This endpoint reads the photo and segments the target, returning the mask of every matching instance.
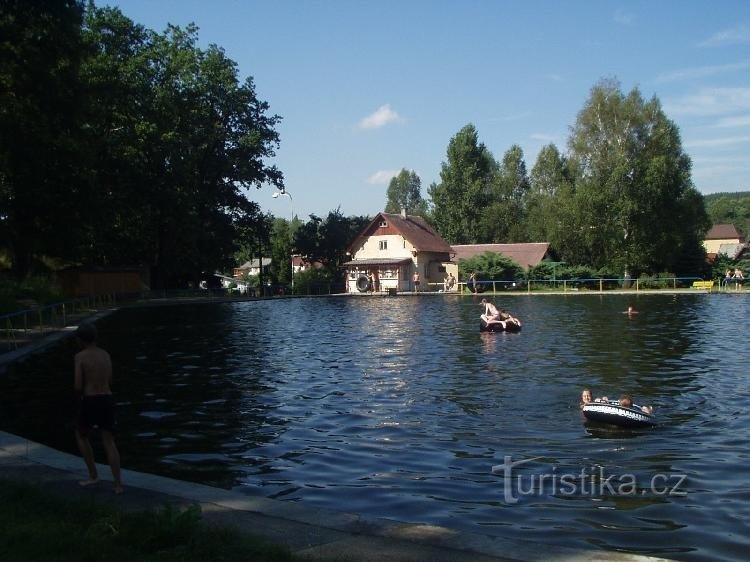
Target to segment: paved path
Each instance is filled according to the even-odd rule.
[[[124,495],[112,494],[108,466],[99,466],[101,484],[84,488],[76,483],[87,476],[81,458],[0,431],[0,478],[32,483],[62,497],[73,499],[94,498],[98,501],[111,503],[126,510],[142,510],[157,509],[166,504],[186,506],[196,503],[201,506],[204,522],[230,526],[286,546],[296,554],[318,559],[403,562],[408,561],[447,561],[455,562],[513,560],[618,561],[643,561],[656,559],[614,552],[579,550],[505,539],[430,525],[412,524],[304,506],[296,503],[251,496],[216,488],[128,470],[123,471]]]

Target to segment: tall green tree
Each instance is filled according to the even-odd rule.
[[[422,198],[421,191],[421,179],[415,172],[402,169],[399,174],[390,180],[386,195],[387,199],[385,209],[385,213],[397,213],[405,208],[409,214],[422,216],[426,216],[427,212],[427,202]]]
[[[565,158],[554,144],[548,144],[541,149],[530,175],[529,186],[526,207],[526,229],[529,241],[549,241],[555,248],[560,246],[559,234],[563,223],[561,206],[567,198],[565,191],[569,191],[571,186],[570,176]]]
[[[479,142],[477,129],[471,123],[464,127],[450,140],[447,150],[447,161],[442,163],[439,183],[431,185],[428,191],[432,206],[431,213],[432,222],[438,232],[450,243],[455,244],[476,243],[481,241],[481,216],[488,201],[491,182],[499,166],[485,145]]]
[[[527,237],[525,226],[525,212],[529,189],[529,180],[522,148],[514,144],[504,155],[497,171],[493,176],[488,204],[482,212],[481,223],[482,241],[489,242],[514,242],[525,241]]]
[[[707,217],[695,203],[697,193],[691,181],[689,156],[683,151],[678,127],[665,116],[657,97],[645,102],[637,88],[624,95],[616,80],[601,80],[592,90],[574,125],[569,143],[570,160],[576,175],[573,205],[576,220],[565,226],[578,234],[592,265],[596,267],[610,266],[620,270],[643,271],[671,271],[676,267],[687,240],[700,238],[707,227]]]
[[[86,33],[93,55],[87,66],[92,105],[91,128],[105,142],[93,159],[92,193],[100,195],[101,221],[89,224],[92,241],[87,259],[101,264],[124,259],[137,260],[152,267],[152,284],[157,287],[179,285],[203,272],[228,269],[237,244],[237,226],[261,218],[245,191],[266,184],[283,186],[282,172],[264,162],[273,156],[280,140],[275,128],[281,118],[267,115],[268,104],[257,98],[251,77],[241,82],[236,65],[219,47],[198,48],[197,28],[169,26],[163,34],[146,31],[128,21],[117,9],[88,8]]]
[[[76,163],[80,156],[80,122],[81,104],[79,70],[84,51],[81,36],[83,5],[76,0],[58,0],[50,2],[29,2],[22,0],[3,0],[0,4],[0,189],[0,242],[9,256],[13,272],[21,278],[32,269],[34,257],[42,254],[69,257],[77,242],[75,229],[77,209],[83,204],[77,189],[80,179]]]

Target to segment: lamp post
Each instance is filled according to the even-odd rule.
[[[290,235],[291,233],[291,227],[294,216],[293,209],[292,197],[287,190],[283,187],[272,194],[272,198],[276,199],[285,196],[289,198],[290,206]],[[294,285],[294,257],[295,256],[291,255],[291,287],[293,293]]]

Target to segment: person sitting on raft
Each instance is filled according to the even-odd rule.
[[[632,399],[629,395],[625,394],[620,397],[619,401],[619,405],[624,407],[628,407],[630,408],[634,407]],[[653,410],[651,406],[642,406],[641,409],[644,413],[648,414],[652,414]],[[640,406],[635,406],[638,407]]]
[[[507,329],[507,325],[510,323],[520,327],[522,322],[503,309],[499,310],[491,303],[484,299],[479,303],[485,307],[484,313],[480,316],[487,326],[494,324],[502,324],[503,329]]]

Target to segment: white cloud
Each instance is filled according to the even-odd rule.
[[[729,128],[750,127],[750,115],[746,115],[744,116],[740,116],[726,117],[719,120],[714,126],[720,128]]]
[[[547,143],[554,142],[558,139],[557,135],[550,134],[544,133],[532,133],[530,136],[531,139]]]
[[[750,88],[708,88],[700,91],[696,94],[687,95],[682,97],[665,100],[664,109],[669,114],[704,116],[727,114],[738,111],[745,111],[750,109]]]
[[[367,179],[367,183],[376,185],[388,183],[391,179],[399,174],[401,170],[380,170],[373,174]]]
[[[698,43],[698,47],[717,47],[745,43],[750,42],[750,26],[745,23],[734,28],[727,29],[716,33],[707,39]]]
[[[560,82],[563,80],[562,75],[561,75],[557,73],[549,73],[544,76],[548,79],[555,82]]]
[[[364,118],[360,121],[358,125],[360,129],[373,129],[380,128],[390,123],[403,121],[402,117],[395,111],[391,108],[390,104],[385,104],[377,109],[375,112]]]
[[[685,143],[685,148],[712,148],[732,146],[739,144],[743,144],[750,143],[750,136],[735,136],[733,137],[728,137],[690,141]]]
[[[739,70],[743,70],[750,67],[750,61],[726,64],[722,65],[706,66],[682,69],[668,73],[659,75],[655,80],[657,83],[661,83],[700,78]]]
[[[617,9],[613,17],[615,22],[624,25],[628,25],[632,23],[635,17],[632,14],[628,13],[621,9]]]

